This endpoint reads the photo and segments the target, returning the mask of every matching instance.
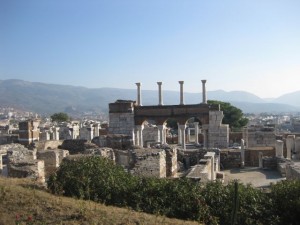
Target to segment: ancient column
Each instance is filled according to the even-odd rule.
[[[300,137],[297,137],[295,140],[295,159],[300,160]]]
[[[57,127],[55,127],[53,131],[53,140],[59,140],[59,128]]]
[[[263,153],[261,152],[258,153],[259,163],[259,168],[261,168],[262,170],[263,166],[263,158],[262,160],[263,156]]]
[[[276,146],[275,144],[276,152],[276,157],[281,158],[283,158],[283,141],[279,140],[276,140]]]
[[[143,126],[141,126],[143,125],[139,126],[139,143],[140,145],[139,146],[143,148],[143,131],[142,133],[143,129]]]
[[[163,105],[162,94],[162,82],[157,82],[159,91],[159,104],[157,105],[161,105],[159,106]]]
[[[135,127],[135,137],[136,135],[135,141],[135,145],[138,146],[140,145],[140,140],[139,136],[140,138],[139,131],[140,133],[139,127],[137,124]]]
[[[161,144],[165,144],[164,139],[164,126],[162,125],[157,125],[159,131],[159,135]]]
[[[178,144],[180,145],[182,144],[181,140],[182,142],[182,136],[181,138],[182,135],[179,123],[177,123],[178,127]]]
[[[215,180],[216,176],[215,177],[216,173],[215,162],[216,153],[214,152],[208,152],[204,155],[204,159],[209,159],[211,162],[211,166],[210,170],[211,168],[210,174],[211,172],[211,178],[210,178],[212,181]]]
[[[241,167],[244,168],[245,164],[245,148],[244,139],[241,139]]]
[[[91,123],[90,126],[88,130],[89,132],[89,140],[91,141],[93,138],[94,131],[93,126]]]
[[[2,155],[0,152],[0,175],[2,172],[3,168]]]
[[[295,144],[295,135],[288,135],[286,139],[287,156],[286,158],[290,160],[292,159],[292,151],[294,150]]]
[[[135,134],[135,130],[136,129],[132,128],[132,135],[131,133],[132,137],[132,139],[134,146],[136,142]]]
[[[198,140],[199,130],[199,122],[194,122],[195,132],[195,144],[199,144],[199,138]]]
[[[98,137],[99,135],[100,124],[98,123],[97,122],[94,126],[94,137]]]
[[[189,126],[187,129],[187,142],[189,143],[191,139],[191,135],[190,132],[191,130]]]
[[[207,134],[207,130],[206,129],[202,129],[203,133],[203,148],[207,148],[208,146]]]
[[[167,129],[165,125],[163,125],[163,141],[165,145],[167,142]]]
[[[201,80],[202,84],[202,100],[203,98],[202,102],[203,104],[207,104],[206,89],[206,85],[205,87],[206,81],[207,80]]]
[[[186,125],[179,125],[179,129],[181,130],[181,145],[183,150],[186,150],[185,134]]]
[[[140,106],[142,105],[141,98],[141,83],[136,83],[137,87],[137,105]]]
[[[184,81],[179,81],[180,87],[180,105],[184,105],[183,89],[183,87]]]

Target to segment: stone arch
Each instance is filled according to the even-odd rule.
[[[199,140],[200,128],[202,127],[202,123],[200,119],[197,118],[199,117],[190,117],[186,122],[186,135],[185,133],[186,139],[186,143],[192,143],[199,144]],[[201,139],[202,141],[202,138]]]
[[[164,121],[166,136],[166,143],[169,144],[177,144],[179,143],[178,136],[178,120],[175,118],[174,118],[171,117]]]

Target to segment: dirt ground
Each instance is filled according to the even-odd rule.
[[[268,187],[271,183],[275,183],[281,180],[282,180],[286,179],[282,177],[281,176],[279,172],[275,170],[271,170],[261,169],[257,167],[248,167],[244,168],[240,168],[227,170],[222,171],[225,175],[225,183],[228,183],[229,181],[237,179],[238,180],[245,184],[251,183],[254,187]]]

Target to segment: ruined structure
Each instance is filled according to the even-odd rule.
[[[249,127],[245,127],[243,130],[243,140],[245,141],[245,145],[247,148],[252,147],[260,147],[264,146],[275,147],[276,136],[275,133],[275,129],[271,127],[256,126],[253,126]]]
[[[0,145],[0,165],[1,173],[3,168],[2,159],[5,155],[8,159],[5,173],[2,174],[9,177],[25,178],[25,177],[34,179],[43,184],[47,178],[58,168],[63,158],[70,154],[67,150],[58,149],[52,150],[45,150],[29,149],[20,144],[8,144],[6,145]]]
[[[202,103],[198,104],[188,105],[184,105],[183,86],[184,82],[179,80],[180,88],[180,105],[163,105],[162,92],[162,82],[158,82],[159,90],[159,102],[157,106],[142,106],[141,83],[136,83],[137,87],[137,102],[129,100],[118,100],[114,103],[109,103],[109,117],[110,121],[109,132],[111,134],[124,134],[132,137],[135,145],[142,147],[147,146],[148,142],[154,142],[158,141],[162,144],[166,144],[166,128],[165,124],[168,119],[175,119],[178,123],[178,141],[184,150],[186,147],[186,141],[188,136],[187,121],[192,118],[196,118],[196,120],[201,122],[195,122],[195,143],[198,144],[199,126],[200,124],[204,142],[203,145],[205,148],[224,147],[228,147],[229,141],[229,126],[222,124],[223,114],[219,105],[211,104],[207,104],[206,95],[206,90],[205,86],[206,80],[202,80]],[[158,133],[157,136],[149,139],[144,132],[145,126],[145,122],[150,120],[155,122]],[[154,128],[152,132],[156,132]],[[145,133],[149,133],[148,129]]]
[[[40,121],[38,120],[27,120],[29,121],[24,121],[19,123],[19,143],[26,145],[27,145],[39,140],[39,132],[40,132],[38,128]]]

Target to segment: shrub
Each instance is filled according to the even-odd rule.
[[[114,164],[111,160],[94,156],[88,157],[76,158],[72,160],[64,160],[56,174],[50,177],[48,184],[49,189],[54,193],[63,194],[69,196],[96,201],[112,205],[130,207],[133,209],[149,213],[164,215],[181,219],[194,220],[207,224],[220,224],[224,225],[231,224],[243,224],[247,225],[254,224],[266,224],[270,225],[285,224],[297,224],[300,220],[300,181],[284,181],[272,186],[270,194],[254,188],[250,185],[236,184],[234,182],[224,185],[219,182],[210,182],[205,185],[194,182],[188,179],[169,179],[147,178],[136,177],[129,174],[121,167]]]
[[[278,215],[279,219],[279,223],[277,224],[283,224],[281,225],[288,224],[293,224],[295,225],[300,223],[300,180],[286,180],[277,183],[271,186],[271,190],[270,197],[272,199],[273,203],[272,212],[274,215]]]

